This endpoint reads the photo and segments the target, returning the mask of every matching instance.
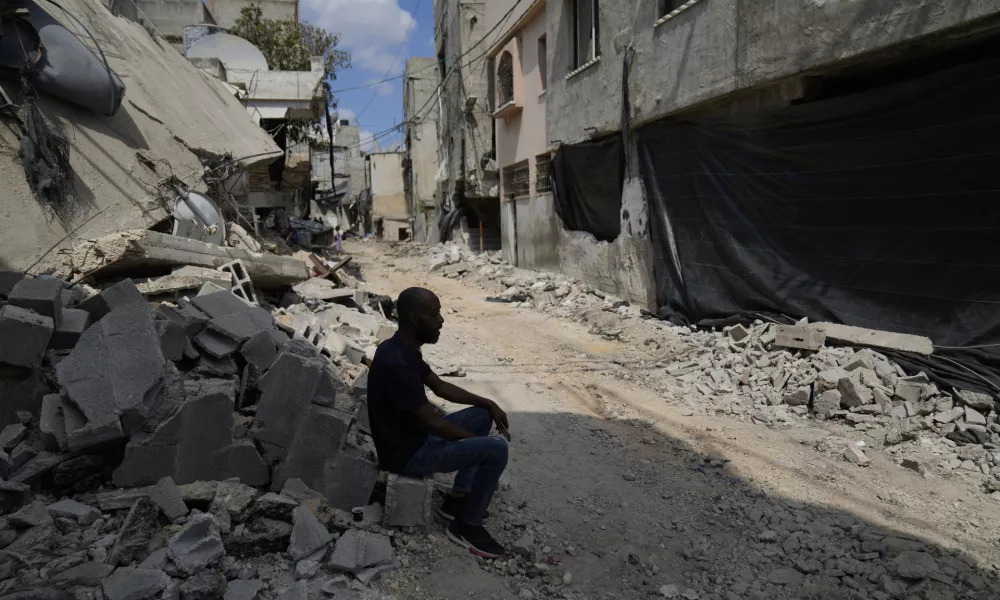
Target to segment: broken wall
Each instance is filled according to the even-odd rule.
[[[5,190],[0,209],[0,266],[25,269],[51,248],[129,228],[146,228],[167,216],[168,209],[161,199],[160,181],[173,174],[198,191],[204,191],[202,157],[218,157],[230,152],[235,158],[254,156],[246,162],[269,161],[280,152],[268,135],[252,121],[227,87],[199,71],[161,38],[151,36],[142,26],[112,15],[101,3],[67,0],[60,4],[96,37],[113,70],[120,75],[127,88],[121,108],[113,118],[100,115],[66,102],[45,96],[39,98],[38,107],[69,140],[71,168],[70,190],[71,208],[56,214],[34,195],[28,184],[16,151],[0,155],[0,178]],[[69,17],[57,10],[50,12],[99,56],[93,40]],[[0,137],[8,147],[18,147],[18,127],[8,119],[8,126],[0,129]]]

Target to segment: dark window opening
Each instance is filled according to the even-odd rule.
[[[574,62],[575,68],[579,68],[595,60],[600,54],[598,42],[599,29],[598,0],[575,0],[573,5],[575,46],[574,47]]]

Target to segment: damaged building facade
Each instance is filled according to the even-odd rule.
[[[438,146],[438,100],[437,95],[439,78],[436,59],[428,57],[418,57],[407,60],[404,76],[403,103],[404,121],[406,125],[405,134],[404,182],[408,209],[413,218],[413,239],[426,243],[435,243],[441,238],[434,227],[438,207],[435,202],[437,188],[436,177],[439,167],[437,158]]]
[[[963,139],[973,136],[992,146],[988,115],[973,112],[975,128],[956,116],[994,92],[983,87],[952,113],[932,104],[952,93],[969,92],[963,81],[980,80],[989,66],[980,57],[994,55],[1000,2],[977,3],[974,7],[932,0],[913,0],[870,7],[856,3],[764,4],[739,0],[646,1],[552,0],[528,3],[490,2],[485,27],[504,32],[492,47],[498,168],[514,170],[542,148],[554,150],[551,166],[554,195],[537,192],[537,164],[529,161],[527,187],[515,193],[516,218],[505,213],[506,258],[526,267],[551,267],[641,305],[692,320],[759,309],[916,333],[914,322],[927,321],[932,286],[907,263],[919,254],[926,263],[957,264],[978,252],[976,228],[956,217],[944,228],[933,206],[960,205],[967,214],[982,214],[976,200],[987,183],[940,172],[959,159],[969,174],[978,170]],[[527,118],[538,102],[526,92],[537,84],[544,63],[547,146],[534,139],[531,152],[526,150]],[[978,275],[960,284],[946,266],[933,274],[934,288],[955,290],[955,305],[978,313]],[[896,220],[903,213],[910,230],[947,242],[947,250],[917,251]],[[829,162],[852,177],[832,181],[819,173]],[[947,339],[982,340],[983,331],[969,331]],[[820,112],[841,120],[820,130]],[[843,234],[858,226],[856,216],[871,233]],[[861,290],[855,265],[868,274]],[[864,111],[881,111],[882,121],[865,117]],[[941,138],[921,138],[928,130],[930,124]],[[515,68],[500,63],[509,52]],[[826,292],[801,282],[822,282]],[[513,105],[503,96],[512,87]],[[923,183],[900,184],[913,176]]]
[[[490,28],[486,23],[486,8],[488,3],[481,0],[436,0],[435,5],[435,40],[437,53],[440,95],[438,145],[439,171],[437,176],[439,228],[449,237],[459,237],[474,250],[500,250],[500,230],[499,179],[493,152],[493,121],[489,106],[490,63],[486,56],[488,41],[484,39]]]

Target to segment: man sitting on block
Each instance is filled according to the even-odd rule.
[[[452,493],[437,512],[451,522],[446,532],[449,539],[483,558],[500,558],[506,550],[482,526],[489,505],[508,460],[507,441],[489,435],[493,422],[505,436],[508,429],[507,415],[494,401],[478,396],[441,379],[421,357],[421,345],[437,343],[444,322],[439,298],[427,289],[410,287],[401,293],[396,304],[399,328],[395,335],[379,345],[369,372],[368,397],[369,420],[381,468],[390,472],[409,477],[423,477],[436,473],[457,472]],[[450,402],[472,407],[444,417],[427,399],[425,384],[438,396]]]

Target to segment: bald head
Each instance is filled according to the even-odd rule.
[[[443,323],[440,300],[433,292],[424,288],[412,287],[401,292],[396,303],[396,311],[401,332],[412,337],[419,344],[432,344],[438,341]]]

